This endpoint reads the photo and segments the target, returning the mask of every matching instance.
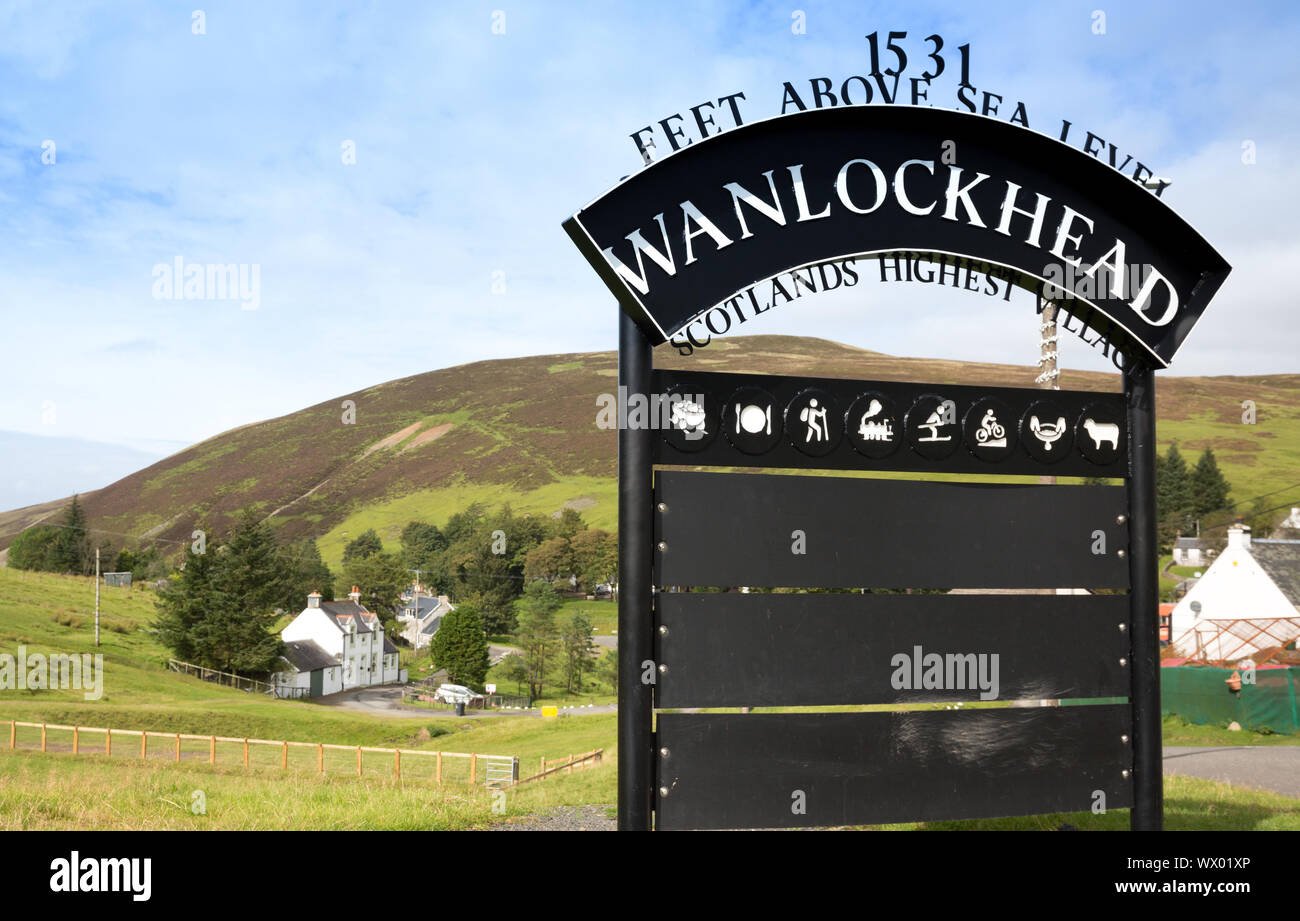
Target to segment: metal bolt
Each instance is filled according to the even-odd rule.
[[[666,542],[662,541],[657,544],[659,551],[666,551],[668,546]]]
[[[1125,632],[1127,628],[1125,623],[1118,624],[1118,628],[1120,632]]]
[[[1127,743],[1129,741],[1129,737],[1126,733],[1121,735],[1121,740],[1123,743]]]
[[[1116,517],[1116,523],[1121,525],[1125,523],[1127,519],[1125,515],[1121,514]]]
[[[667,759],[670,755],[670,750],[666,747],[662,747],[659,752],[661,757]]]
[[[665,674],[669,667],[665,664],[661,664],[657,667],[660,674]]]
[[[658,511],[662,513],[668,510],[666,503],[660,502],[657,506]]]
[[[1123,771],[1122,769],[1122,776],[1126,779],[1130,776],[1130,772],[1128,769],[1124,769]]]
[[[1127,659],[1123,657],[1119,659],[1119,664],[1123,667],[1127,665]]]
[[[666,625],[661,625],[658,629],[659,634],[662,636],[668,635],[669,631]]]
[[[659,793],[661,797],[665,798],[669,796],[670,790],[667,786],[659,788]]]
[[[1117,552],[1117,556],[1122,559],[1126,557],[1126,549],[1119,549]]]

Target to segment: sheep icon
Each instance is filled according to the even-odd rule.
[[[1104,443],[1109,442],[1114,449],[1118,451],[1119,425],[1112,423],[1100,423],[1091,418],[1086,418],[1082,424],[1094,443],[1095,448],[1100,449]]]
[[[1064,417],[1059,417],[1056,423],[1041,423],[1036,415],[1030,418],[1029,427],[1031,431],[1043,445],[1045,451],[1050,451],[1053,444],[1065,434],[1066,428],[1066,421]]]

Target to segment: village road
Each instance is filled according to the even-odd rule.
[[[1300,746],[1202,747],[1171,747],[1163,748],[1164,773],[1197,777],[1229,783],[1234,785],[1272,791],[1286,796],[1300,798]]]

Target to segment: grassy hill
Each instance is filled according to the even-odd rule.
[[[180,543],[197,527],[222,532],[238,509],[249,505],[266,515],[285,537],[317,536],[326,561],[337,564],[345,541],[371,526],[390,542],[408,521],[419,518],[439,523],[470,502],[511,503],[517,511],[551,515],[566,505],[578,509],[595,527],[616,528],[616,433],[596,428],[597,395],[616,391],[617,357],[613,351],[478,362],[388,382],[274,419],[234,429],[163,460],[83,498],[93,528]],[[1240,500],[1300,483],[1300,378],[1299,374],[1250,377],[1183,378],[1160,375],[1157,399],[1161,448],[1176,439],[1189,455],[1213,447]],[[1005,365],[893,357],[813,338],[752,335],[721,341],[687,359],[664,347],[655,358],[661,367],[1012,386],[1029,386],[1037,369]],[[63,501],[0,513],[0,549],[25,527],[57,513]],[[1067,388],[1112,392],[1121,386],[1116,374],[1067,371],[1063,379]],[[1258,424],[1241,424],[1242,401],[1256,401]],[[355,424],[343,424],[345,399],[355,402]],[[1300,488],[1277,497],[1276,504],[1300,497]]]

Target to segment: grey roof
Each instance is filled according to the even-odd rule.
[[[1182,549],[1197,549],[1201,547],[1200,539],[1192,537],[1181,537],[1176,540],[1176,547]]]
[[[357,633],[369,633],[371,629],[367,622],[368,618],[373,616],[359,603],[350,600],[346,601],[321,602],[320,609],[341,629],[346,629],[339,621],[339,617],[344,616],[345,622],[349,615],[357,624]]]
[[[299,672],[309,672],[328,667],[332,667],[339,664],[334,658],[313,640],[286,641],[283,657]]]
[[[443,604],[439,598],[435,596],[421,596],[419,599],[418,611],[414,611],[415,605],[411,603],[407,603],[406,610],[411,610],[417,618],[422,620],[429,615],[437,612],[441,609],[445,610],[449,607]]]
[[[422,627],[420,633],[431,636],[435,634],[439,628],[443,617],[435,617]]]
[[[1293,605],[1300,605],[1300,540],[1253,540],[1250,549],[1251,555]]]
[[[386,634],[383,639],[383,654],[395,654],[399,651]]]

